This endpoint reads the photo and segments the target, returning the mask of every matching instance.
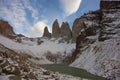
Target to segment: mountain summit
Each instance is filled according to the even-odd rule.
[[[48,29],[47,25],[44,29],[43,37],[46,37],[51,38],[51,34],[48,30]]]
[[[60,37],[60,30],[58,20],[56,19],[53,24],[52,29],[52,37],[56,38]]]
[[[72,33],[69,25],[68,22],[63,22],[60,28],[59,25],[57,18],[53,23],[52,29],[51,38],[57,38],[55,39],[61,38],[65,40],[67,40],[67,41],[72,39]],[[50,33],[48,32],[47,27],[45,27],[43,35],[43,37],[47,37],[50,38]],[[49,36],[46,34],[49,33]]]

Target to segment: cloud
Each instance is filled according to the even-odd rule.
[[[0,15],[2,19],[7,21],[13,26],[16,33],[20,33],[24,34],[25,33],[25,29],[26,31],[30,25],[26,17],[25,7],[23,5],[20,0],[13,0],[15,1],[9,0],[0,0]]]
[[[31,11],[32,15],[32,17],[34,20],[34,22],[38,21],[38,16],[39,14],[37,10],[30,4],[30,0],[22,0],[22,4],[23,3],[25,8]]]
[[[82,1],[83,0],[59,0],[61,4],[63,9],[66,16],[68,16],[76,12],[77,12],[77,11],[79,8]]]
[[[17,28],[21,27],[23,25],[21,24],[28,23],[26,19],[26,14],[23,7],[22,8],[22,4],[21,6],[19,1],[17,1],[11,2],[11,0],[5,3],[4,0],[1,1],[0,10],[0,17],[1,15],[3,19],[7,20],[12,23],[14,24],[11,24]],[[7,7],[8,6],[10,7]]]
[[[27,16],[26,9],[27,9],[31,12],[32,16],[31,16],[33,19],[33,23],[36,23],[38,20],[38,11],[34,8],[33,7],[30,2],[29,0],[13,0],[15,1],[11,0],[0,0],[0,17],[5,20],[9,22],[14,28],[15,32],[25,34],[27,33],[25,32],[29,33],[26,31],[29,31],[29,29],[32,24],[28,21]]]
[[[47,26],[48,26],[47,23],[47,21],[45,20],[38,21],[38,17],[39,19],[38,14],[39,16],[37,9],[31,4],[30,0],[13,0],[15,1],[11,0],[0,0],[0,17],[5,20],[9,22],[14,28],[15,32],[24,34],[25,36],[34,37],[41,37],[43,33],[44,27]],[[27,17],[28,13],[27,15],[26,9],[28,9],[30,11],[31,15],[31,16],[33,19],[33,23],[31,24],[28,20]],[[32,24],[35,24],[35,25],[32,26]],[[49,27],[48,29],[50,30]]]
[[[47,25],[47,21],[45,20],[44,20],[37,22],[32,28],[31,26],[30,33],[29,32],[30,36],[34,37],[32,36],[37,37],[41,37],[43,34],[43,32],[46,25],[48,28],[49,32],[50,30],[48,25]]]

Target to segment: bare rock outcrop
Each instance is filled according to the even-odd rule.
[[[52,29],[52,37],[56,38],[60,37],[60,30],[58,20],[56,19],[53,24]]]
[[[70,29],[69,24],[67,22],[63,22],[61,28],[61,37],[68,39],[71,39],[72,35],[72,33]]]
[[[74,21],[72,29],[72,34],[73,42],[76,42],[76,38],[80,35],[81,32],[84,32],[87,36],[96,34],[95,31],[95,29],[99,27],[100,17],[99,13],[100,15],[99,11],[90,11],[89,13],[85,14],[79,18]]]
[[[83,22],[87,19],[84,18],[79,18],[75,20],[73,24],[72,31],[72,37],[74,42],[76,42],[76,39],[78,36],[83,27],[85,27]]]
[[[51,33],[49,31],[47,25],[44,29],[43,37],[51,38]]]
[[[0,21],[0,33],[1,35],[9,37],[15,35],[14,31],[13,30],[13,29],[8,22],[1,20]]]

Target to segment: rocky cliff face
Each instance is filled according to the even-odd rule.
[[[63,22],[61,28],[61,37],[69,39],[71,39],[72,35],[69,25],[67,22]]]
[[[80,54],[81,54],[81,52],[80,48],[81,48],[96,41],[98,38],[100,30],[100,25],[99,27],[100,23],[100,11],[99,10],[97,11],[92,11],[86,14],[85,14],[79,18],[75,20],[74,24],[73,25],[72,34],[73,42],[76,42],[76,49],[74,54],[73,52],[72,61],[74,61],[75,60],[77,55]]]
[[[8,37],[15,35],[15,34],[12,27],[10,26],[8,22],[0,20],[0,34]]]
[[[95,12],[92,11],[87,14],[85,14],[79,18],[74,21],[72,29],[72,37],[74,42],[76,42],[76,38],[77,38],[79,34],[82,34],[80,33],[85,31],[85,33],[87,36],[96,34],[95,29],[99,27],[100,17],[99,13],[100,15],[99,11],[93,11]]]
[[[116,0],[118,1],[106,0],[101,0],[100,7],[100,11],[92,11],[87,14],[85,14],[81,17],[75,20],[72,28],[73,41],[76,42],[76,39],[81,32],[82,31],[88,27],[92,27],[93,26],[94,28],[98,28],[102,31],[100,31],[100,35],[99,40],[103,41],[104,40],[111,38],[115,38],[119,35],[120,30],[119,29],[120,23],[119,19],[120,21],[120,1]]]
[[[76,39],[78,36],[83,27],[85,27],[83,22],[87,19],[84,18],[79,18],[75,20],[73,24],[72,31],[72,33],[73,41],[76,42]]]
[[[119,28],[120,24],[120,1],[108,1],[106,0],[104,1],[105,0],[101,1],[100,7],[100,11],[92,11],[75,20],[74,24],[73,25],[72,33],[73,37],[73,41],[76,41],[76,49],[77,47],[76,51],[80,53],[79,48],[83,47],[88,44],[92,42],[97,40],[98,39],[99,41],[103,41],[107,39],[115,38],[119,38],[120,34],[120,26]],[[90,38],[90,36],[94,36],[94,39]]]
[[[51,34],[48,30],[48,29],[47,25],[44,29],[43,37],[51,38]]]
[[[56,38],[60,37],[60,30],[58,20],[56,19],[53,24],[52,29],[52,37]]]
[[[101,16],[101,32],[99,40],[103,40],[101,41],[112,38],[116,38],[119,37],[120,33],[120,1],[117,0],[113,1],[109,1],[105,0],[107,1],[101,1],[100,8],[101,6],[100,10]]]
[[[73,39],[74,41],[76,36],[77,37],[76,44],[76,50],[74,54],[73,52],[73,57],[75,60],[72,64],[72,66],[77,66],[75,67],[83,68],[91,72],[92,73],[102,76],[103,76],[111,80],[116,80],[114,79],[120,78],[119,76],[120,74],[120,61],[117,56],[120,56],[120,51],[119,53],[120,46],[119,48],[120,36],[120,1],[105,0],[101,0],[100,9],[100,11],[91,12],[87,14],[84,15],[78,19],[75,20],[73,27],[73,32],[72,30],[73,35]]]

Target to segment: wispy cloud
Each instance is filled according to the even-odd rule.
[[[76,12],[77,12],[77,11],[79,8],[82,1],[83,0],[59,0],[63,9],[66,16],[68,16]]]
[[[37,10],[34,8],[33,7],[32,5],[31,7],[30,0],[22,0],[23,5],[24,3],[24,8],[25,8],[31,11],[32,15],[32,17],[34,20],[34,22],[38,21],[38,14],[39,14]]]
[[[13,2],[13,0],[11,3],[11,0],[6,0],[8,1],[2,0],[1,1],[0,12],[0,16],[1,16],[6,20],[11,21],[9,22],[13,23],[13,25],[17,28],[22,27],[22,24],[27,23],[28,23],[26,19],[26,14],[23,8],[20,4],[19,0],[17,0]]]
[[[28,20],[26,16],[29,14],[26,13],[26,9],[27,9],[31,12],[32,16],[31,16],[33,19],[34,23],[38,21],[38,11],[33,8],[30,3],[29,0],[13,0],[15,1],[11,0],[0,0],[0,16],[5,20],[9,21],[10,24],[11,22],[11,24],[14,28],[17,33],[19,33],[26,34],[25,30],[29,31],[30,26],[31,26],[30,22],[28,22]]]
[[[24,33],[25,27],[26,26],[30,26],[29,23],[26,18],[26,12],[23,10],[26,8],[23,7],[21,2],[19,1],[21,0],[13,0],[15,1],[9,0],[0,0],[0,15],[4,20],[9,21],[9,23],[13,26],[15,31],[18,33]]]
[[[45,26],[47,26],[49,31],[50,31],[49,26],[47,24],[47,20],[43,20],[38,22],[32,27],[31,27],[29,35],[33,37],[34,36],[35,37],[39,37],[43,35],[43,33]]]

